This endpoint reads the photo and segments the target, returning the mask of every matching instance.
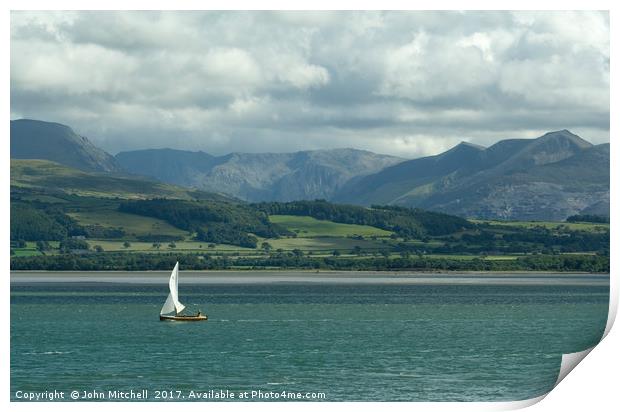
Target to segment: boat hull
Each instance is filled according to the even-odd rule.
[[[164,315],[160,315],[160,321],[205,321],[209,318],[208,317],[207,315],[201,315],[203,314],[199,315]]]

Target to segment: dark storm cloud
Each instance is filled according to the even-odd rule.
[[[11,17],[11,118],[25,117],[66,123],[111,152],[150,147],[170,147],[202,150],[217,154],[235,151],[281,151],[341,147],[354,147],[409,157],[440,152],[463,140],[486,145],[507,137],[535,137],[549,130],[567,128],[596,143],[609,141],[609,22],[607,13],[587,12],[107,12],[12,12]]]

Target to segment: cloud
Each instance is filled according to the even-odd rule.
[[[497,68],[489,62],[483,51],[471,43],[471,39],[466,38],[456,42],[439,37],[431,36],[422,31],[416,34],[411,42],[387,51],[383,60],[385,68],[385,75],[380,89],[380,93],[387,96],[393,96],[411,99],[415,101],[425,101],[440,98],[449,98],[461,95],[465,93],[477,92],[492,83]],[[477,32],[479,38],[485,37]]]
[[[438,153],[463,140],[486,145],[503,138],[538,136],[549,130],[567,128],[598,144],[609,140],[609,17],[607,12],[260,12],[133,11],[35,12],[11,12],[11,118],[28,117],[65,123],[111,152],[152,147],[173,147],[221,154],[234,151],[281,151],[341,147],[353,147],[409,157]]]

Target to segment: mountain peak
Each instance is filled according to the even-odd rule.
[[[534,140],[541,141],[551,141],[549,140],[557,141],[563,141],[571,143],[577,146],[582,149],[592,147],[592,144],[586,141],[579,136],[573,133],[566,129],[561,130],[548,132],[544,134],[544,135]]]
[[[453,156],[474,155],[485,150],[486,149],[482,146],[465,141],[461,141],[460,143],[448,150],[435,156],[438,158],[436,159],[442,159],[447,157],[452,158]]]
[[[542,136],[554,135],[571,136],[578,137],[577,135],[571,132],[567,129],[562,129],[560,130],[547,132]]]
[[[485,148],[484,146],[476,144],[466,141],[462,141],[455,147],[466,147],[475,149],[480,150],[484,150]]]

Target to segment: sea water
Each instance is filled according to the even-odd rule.
[[[182,276],[179,291],[182,303],[200,306],[210,317],[206,322],[161,322],[157,315],[168,293],[166,280],[150,282],[142,278],[100,281],[86,274],[90,281],[22,280],[11,284],[11,399],[20,401],[25,393],[39,394],[48,392],[79,393],[79,400],[127,400],[109,397],[111,392],[146,394],[146,399],[133,397],[128,400],[222,400],[225,394],[278,394],[292,393],[315,397],[300,400],[352,401],[500,401],[528,399],[548,392],[557,380],[562,354],[585,350],[599,342],[606,324],[609,295],[608,275],[496,276],[392,276],[332,278],[293,277],[265,278],[223,276],[210,283]],[[248,400],[270,400],[275,398],[254,396]]]

